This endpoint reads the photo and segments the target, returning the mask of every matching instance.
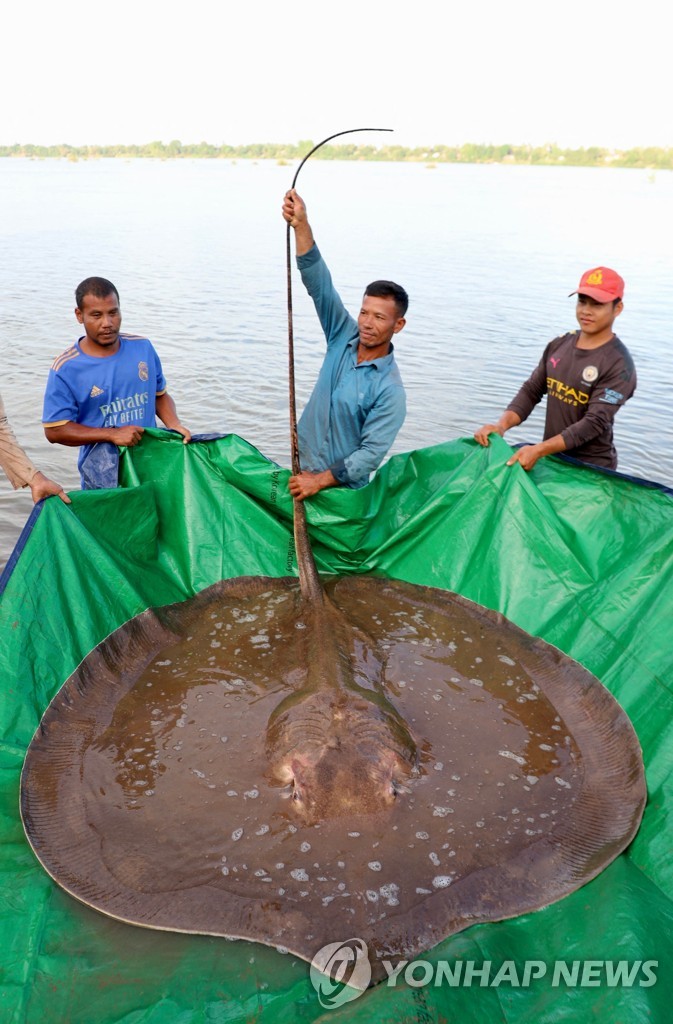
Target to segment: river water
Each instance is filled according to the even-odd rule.
[[[673,173],[638,170],[333,162],[313,160],[303,168],[297,187],[307,203],[316,238],[346,305],[357,314],[364,284],[378,276],[400,280],[412,297],[406,327],[396,340],[396,352],[408,394],[408,415],[391,454],[467,435],[500,412],[535,365],[548,339],[575,327],[573,291],[584,269],[601,264],[615,267],[626,280],[625,308],[617,329],[638,365],[639,390],[615,420],[621,471],[673,485],[673,429],[669,410],[673,360],[667,336],[673,322]],[[78,337],[73,294],[77,282],[93,274],[109,277],[120,291],[125,331],[147,334],[155,344],[183,421],[194,432],[235,432],[273,459],[289,466],[285,265],[285,227],[279,209],[296,167],[268,161],[32,160],[0,158],[0,386],[14,431],[37,465],[69,488],[77,487],[76,450],[46,444],[40,422],[44,385],[51,361]],[[302,410],[323,355],[323,340],[311,305],[295,275],[294,292],[298,406]],[[32,505],[28,494],[15,492],[0,478],[0,565],[6,561]],[[511,442],[540,439],[544,410],[539,407],[527,423],[508,435]]]

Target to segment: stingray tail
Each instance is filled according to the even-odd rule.
[[[324,596],[322,585],[319,578],[308,535],[304,502],[294,499],[294,536],[298,567],[301,594],[306,600],[323,602]]]

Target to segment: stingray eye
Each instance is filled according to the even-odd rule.
[[[302,801],[302,794],[300,789],[297,783],[294,779],[291,796],[292,800],[299,803]]]

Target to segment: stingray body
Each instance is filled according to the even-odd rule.
[[[148,927],[257,940],[311,959],[323,945],[357,936],[368,944],[374,979],[382,975],[381,959],[410,958],[472,922],[503,919],[550,903],[591,879],[628,844],[637,829],[646,796],[639,747],[627,717],[604,687],[580,665],[491,612],[444,590],[354,576],[307,595],[290,579],[246,578],[218,583],[189,602],[145,612],[118,629],[91,653],[53,699],[29,748],[22,778],[22,813],[28,838],[49,875],[79,900],[117,918]]]

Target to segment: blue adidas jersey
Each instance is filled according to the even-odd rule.
[[[152,427],[156,425],[156,397],[166,392],[166,384],[159,358],[149,339],[120,333],[120,347],[114,355],[105,357],[92,357],[82,351],[79,341],[56,358],[50,370],[45,393],[42,420],[46,427],[72,422],[94,427],[120,427],[130,425]],[[80,451],[78,465],[82,463],[91,446],[85,444]]]

